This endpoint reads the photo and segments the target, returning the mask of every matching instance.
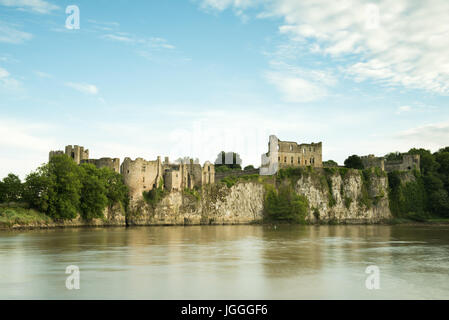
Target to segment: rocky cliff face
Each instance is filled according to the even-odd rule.
[[[208,186],[197,197],[191,194],[177,191],[170,193],[166,196],[154,207],[141,201],[132,208],[128,221],[129,225],[173,225],[196,224],[241,224],[261,221],[263,216],[263,209],[264,189],[263,185],[256,183],[238,183],[230,188],[220,184]]]
[[[327,223],[331,222],[342,223],[377,223],[386,220],[391,219],[391,214],[389,209],[388,192],[388,183],[387,176],[383,174],[377,175],[373,173],[367,180],[359,171],[353,170],[349,170],[343,175],[337,172],[328,176],[326,183],[322,183],[323,177],[318,181],[317,177],[312,175],[304,175],[296,182],[295,189],[297,193],[305,196],[309,202],[309,214],[307,218],[309,222],[322,222]]]
[[[250,182],[240,181],[231,187],[221,184],[211,185],[201,191],[197,196],[183,192],[172,192],[165,196],[160,202],[153,206],[146,204],[143,200],[133,205],[127,222],[132,225],[177,225],[200,224],[238,224],[260,222],[263,218],[265,186],[261,181]],[[307,198],[309,206],[306,220],[312,223],[377,223],[391,218],[388,201],[388,182],[385,174],[371,174],[368,178],[356,170],[347,170],[343,174],[339,172],[327,173],[323,170],[318,170],[311,173],[302,175],[296,179],[292,179],[296,193],[303,195]]]

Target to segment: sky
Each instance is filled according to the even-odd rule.
[[[351,154],[381,156],[393,151],[404,152],[415,146],[435,151],[449,144],[449,111],[447,107],[449,88],[449,0],[414,1],[310,0],[173,0],[169,1],[119,0],[0,0],[0,179],[12,171],[22,178],[48,160],[49,150],[63,150],[65,145],[81,145],[90,150],[91,158],[111,157],[154,160],[158,155],[172,159],[188,156],[213,162],[221,150],[240,153],[244,165],[260,165],[261,154],[268,151],[268,136],[273,133],[281,140],[303,143],[323,142],[323,160],[335,160],[341,164]],[[66,12],[68,5],[79,8],[79,29],[75,28],[74,10]]]

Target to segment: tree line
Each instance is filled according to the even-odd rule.
[[[393,214],[400,217],[404,217],[411,213],[418,217],[438,216],[449,217],[449,147],[445,147],[433,153],[431,151],[421,148],[412,148],[407,153],[391,152],[384,157],[388,160],[400,160],[404,154],[415,155],[420,155],[420,172],[415,172],[415,181],[405,183],[401,183],[401,177],[399,172],[392,172],[388,174],[390,193],[390,207]],[[357,169],[364,169],[360,156],[353,155],[344,160],[345,167]]]
[[[120,204],[126,210],[129,202],[128,197],[128,190],[121,175],[108,168],[97,169],[93,164],[85,164],[78,165],[69,157],[65,155],[58,155],[51,158],[49,162],[28,175],[23,183],[17,175],[10,174],[0,182],[0,203],[22,202],[56,220],[74,219],[79,215],[86,220],[104,217],[104,211],[107,207],[111,208],[116,204]]]

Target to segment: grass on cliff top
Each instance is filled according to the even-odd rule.
[[[225,184],[229,189],[233,186],[238,182],[255,182],[264,183],[265,181],[270,179],[270,177],[268,176],[262,176],[258,174],[250,174],[246,175],[236,176],[231,175],[224,178],[219,182],[223,184]]]
[[[11,227],[16,224],[21,225],[27,225],[51,223],[52,219],[46,215],[37,211],[33,209],[30,209],[18,207],[0,207],[0,227]]]

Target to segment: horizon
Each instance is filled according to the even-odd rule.
[[[436,151],[449,144],[449,111],[445,106],[449,89],[449,26],[446,22],[447,1],[435,0],[434,5],[413,1],[389,2],[352,0],[341,3],[252,0],[245,1],[211,0],[162,3],[135,1],[130,5],[124,1],[46,1],[0,0],[0,179],[12,172],[23,178],[48,160],[48,153],[71,144],[83,146],[90,150],[90,158],[142,158],[149,160],[167,156],[172,159],[188,156],[213,163],[218,153],[232,151],[241,155],[242,167],[250,164],[259,167],[261,155],[267,152],[268,136],[274,133],[280,140],[301,143],[323,142],[323,161],[333,160],[341,164],[352,154],[384,156],[390,152],[405,152],[414,147]],[[66,8],[76,4],[80,11],[80,29],[66,29]]]

